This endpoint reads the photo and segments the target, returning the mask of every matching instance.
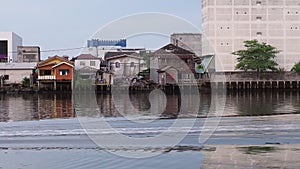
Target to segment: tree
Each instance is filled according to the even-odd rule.
[[[296,72],[300,72],[300,62],[299,62],[295,64],[291,70],[291,71]]]
[[[150,58],[151,54],[149,53],[144,53],[142,56],[142,57],[146,64],[147,68],[150,68]]]
[[[240,69],[245,71],[252,70],[256,70],[257,72],[258,73],[263,71],[270,70],[274,71],[278,69],[276,68],[278,65],[274,59],[276,56],[280,51],[278,50],[274,47],[265,43],[260,43],[256,40],[246,40],[248,41],[244,41],[246,49],[247,50],[241,50],[231,53],[234,55],[240,56],[236,59],[238,60],[238,64],[236,65],[236,69]]]

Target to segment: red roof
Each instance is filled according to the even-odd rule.
[[[72,59],[72,60],[83,59],[81,60],[88,59],[101,59],[96,57],[96,56],[89,54],[82,54]]]

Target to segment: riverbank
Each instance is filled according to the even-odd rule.
[[[37,87],[25,87],[18,85],[14,86],[9,86],[1,87],[0,89],[0,93],[3,93],[1,94],[6,93],[37,93],[39,91]]]

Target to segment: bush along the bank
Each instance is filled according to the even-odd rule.
[[[22,81],[22,85],[25,87],[29,87],[30,85],[30,79],[28,77],[24,77]]]
[[[291,70],[292,72],[296,72],[299,73],[300,71],[300,62],[299,62],[295,64]]]

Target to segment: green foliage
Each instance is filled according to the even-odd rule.
[[[281,67],[279,67],[278,70],[278,72],[285,72],[286,71],[285,68]]]
[[[149,53],[144,53],[142,56],[143,60],[146,62],[147,68],[150,68],[150,58],[151,54]]]
[[[300,72],[300,62],[299,62],[295,64],[291,70],[291,71],[296,72]]]
[[[28,77],[24,77],[22,81],[22,85],[26,87],[30,86],[30,79]]]
[[[273,60],[280,51],[278,50],[274,47],[265,43],[260,43],[256,40],[248,40],[243,42],[245,43],[246,50],[241,50],[231,53],[234,55],[240,56],[236,59],[238,60],[238,64],[236,65],[236,69],[238,69],[246,71],[251,70],[255,70],[258,72],[269,70],[276,71],[278,64]]]
[[[202,64],[198,64],[197,67],[197,69],[202,70],[204,69],[204,66]]]

